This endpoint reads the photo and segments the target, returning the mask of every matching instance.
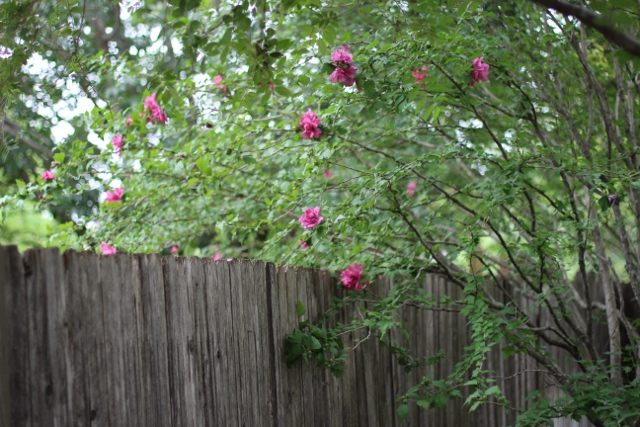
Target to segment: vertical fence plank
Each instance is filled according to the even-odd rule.
[[[25,253],[26,280],[29,318],[29,339],[31,375],[30,381],[33,424],[38,425],[52,424],[57,425],[68,425],[69,405],[67,383],[68,338],[65,325],[66,307],[66,296],[65,281],[61,256],[57,249],[46,249],[42,250],[30,250]]]
[[[255,363],[255,353],[251,347],[251,336],[253,332],[247,322],[247,316],[245,315],[246,305],[250,304],[251,296],[243,274],[244,264],[236,260],[229,262],[230,276],[231,302],[232,322],[235,336],[236,372],[239,380],[237,394],[238,414],[240,418],[240,424],[248,426],[255,425],[255,411],[252,404],[253,394],[256,390],[255,381],[250,372],[249,367],[251,363]]]
[[[210,345],[211,329],[215,328],[215,324],[210,325],[208,321],[207,294],[210,290],[205,277],[205,263],[213,261],[194,258],[190,258],[191,270],[190,284],[192,287],[193,305],[195,312],[194,319],[196,352],[197,396],[197,417],[196,421],[198,426],[215,426],[214,411],[214,386],[212,372],[213,357]]]
[[[280,355],[276,353],[277,343],[277,337],[275,331],[274,324],[275,318],[274,295],[277,291],[277,270],[275,264],[267,262],[265,270],[267,317],[269,333],[268,340],[268,347],[270,370],[269,374],[271,379],[271,388],[269,392],[271,404],[271,420],[270,425],[274,427],[278,426],[278,411],[279,407],[277,383],[279,379],[277,372],[277,364],[279,364]]]
[[[91,411],[91,406],[88,380],[87,365],[86,359],[90,356],[87,351],[90,347],[88,341],[89,337],[93,336],[93,331],[87,329],[88,325],[86,321],[88,314],[86,310],[89,304],[85,301],[83,289],[87,286],[82,255],[74,251],[65,251],[64,256],[65,271],[69,292],[69,310],[68,327],[71,359],[69,375],[69,386],[70,394],[73,398],[73,407],[70,413],[70,425],[77,426],[90,425],[91,421],[90,415]]]
[[[99,257],[91,253],[84,253],[80,254],[70,253],[68,270],[80,281],[72,285],[73,314],[75,325],[74,330],[78,331],[74,337],[73,346],[82,346],[82,352],[76,355],[84,360],[84,376],[82,384],[85,390],[85,395],[83,412],[85,419],[88,419],[92,426],[111,426],[111,415],[109,409],[109,397],[106,347],[107,347],[104,318],[103,301],[101,286]],[[78,382],[77,387],[82,387]]]
[[[30,409],[29,375],[30,369],[29,365],[28,314],[27,299],[22,259],[16,246],[0,246],[0,425],[11,425],[31,427]]]
[[[130,294],[130,313],[128,319],[129,329],[133,342],[129,345],[130,351],[128,364],[127,365],[130,373],[131,379],[134,383],[136,396],[135,408],[136,414],[135,421],[144,426],[149,425],[147,417],[148,399],[144,389],[144,384],[145,380],[143,374],[144,361],[143,360],[143,348],[144,336],[142,335],[144,318],[142,307],[141,270],[140,262],[139,258],[133,257],[127,257],[127,261],[130,266],[130,272],[125,272]]]
[[[268,311],[268,289],[269,281],[267,277],[267,265],[261,261],[254,261],[246,266],[252,271],[253,280],[249,283],[253,284],[250,291],[254,297],[253,327],[254,332],[253,336],[255,340],[256,358],[257,362],[255,376],[257,380],[258,392],[257,425],[267,427],[272,426],[273,414],[273,401],[271,394],[273,389],[272,382],[272,359],[270,355],[271,328],[269,323],[270,319]]]
[[[148,425],[153,426],[173,426],[169,386],[168,350],[164,282],[161,260],[157,255],[136,256],[140,265],[141,295],[141,302],[143,317],[142,327],[143,347],[142,357],[144,379],[143,390],[145,397],[145,408]]]
[[[102,293],[103,309],[103,323],[104,321],[106,364],[101,368],[107,372],[106,379],[108,390],[108,402],[112,425],[127,425],[127,398],[126,393],[124,360],[125,344],[122,336],[122,332],[125,326],[123,322],[123,316],[125,309],[122,305],[121,295],[124,287],[120,280],[119,267],[116,262],[116,257],[124,256],[120,254],[108,257],[99,257],[100,284]]]
[[[173,424],[177,426],[196,426],[196,398],[195,383],[197,375],[195,369],[194,311],[192,304],[190,280],[190,262],[184,257],[164,257],[163,262],[164,280],[166,304],[168,347],[168,361]]]

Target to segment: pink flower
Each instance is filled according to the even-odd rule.
[[[126,127],[129,128],[133,120],[132,117],[129,117],[126,123]]]
[[[306,251],[308,248],[308,243],[305,241],[298,241],[298,245],[299,245],[302,251]]]
[[[423,79],[425,79],[427,76],[426,72],[423,74],[419,71],[425,71],[429,70],[427,66],[423,66],[420,70],[417,70],[413,71],[412,75],[416,80],[415,84],[416,83],[420,83]]]
[[[41,177],[42,180],[49,181],[53,180],[55,177],[54,173],[50,168],[49,170],[42,172]]]
[[[488,80],[489,71],[490,65],[482,62],[483,57],[477,57],[472,62],[474,70],[470,74],[473,80],[467,85],[474,86],[475,82],[484,81]]]
[[[361,283],[362,277],[362,273],[364,269],[364,265],[354,263],[341,273],[341,280],[344,287],[350,290],[354,290],[358,291],[362,290],[363,286],[368,285],[368,282]]]
[[[170,250],[171,255],[172,254],[176,254],[179,250],[179,246],[178,245],[174,245]]]
[[[319,138],[322,133],[318,126],[321,124],[321,120],[309,109],[302,117],[299,124],[303,129],[302,138],[305,139]]]
[[[335,51],[331,54],[331,59],[335,66],[341,63],[345,65],[348,65],[352,63],[353,56],[348,50],[348,46],[343,46],[342,48]]]
[[[103,255],[107,256],[111,255],[115,255],[118,251],[116,249],[105,242],[103,241],[99,250],[101,251]]]
[[[214,261],[218,261],[222,260],[222,256],[220,251],[219,248],[216,247],[216,252],[213,258]]]
[[[332,178],[333,175],[331,171],[329,170],[325,170],[324,172],[324,176],[327,178]]]
[[[330,75],[330,80],[333,84],[339,82],[344,84],[344,86],[351,86],[355,83],[355,79],[356,67],[350,66],[346,68],[336,67],[335,71]]]
[[[151,122],[151,123],[155,124],[157,122],[163,123],[163,124],[167,122],[168,118],[162,109],[159,105],[156,99],[156,93],[153,93],[152,96],[146,98],[144,102],[144,111],[140,114],[141,118],[147,110],[148,108],[150,113],[150,117],[147,117],[147,123]]]
[[[406,191],[409,196],[413,196],[415,192],[416,186],[417,188],[417,183],[414,181],[412,181],[407,184],[407,189]]]
[[[121,202],[124,190],[124,188],[117,188],[112,191],[107,191],[106,194],[105,202]]]
[[[322,222],[324,218],[319,215],[320,211],[320,207],[316,207],[314,208],[310,208],[306,209],[302,215],[299,220],[305,230],[310,229],[317,226]]]
[[[122,134],[118,133],[112,140],[111,143],[114,148],[114,151],[119,154],[123,146],[123,138]]]
[[[221,75],[216,75],[213,80],[215,86],[220,89],[225,93],[227,92],[227,89],[225,85],[221,83],[224,79],[225,78]]]

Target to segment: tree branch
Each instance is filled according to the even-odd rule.
[[[610,25],[606,23],[606,18],[576,4],[569,3],[563,0],[530,0],[534,3],[540,6],[553,9],[562,14],[571,16],[579,20],[583,24],[594,29],[603,35],[609,41],[632,55],[640,57],[640,41],[630,36],[615,29]]]

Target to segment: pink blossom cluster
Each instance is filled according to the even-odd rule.
[[[306,251],[308,248],[308,243],[306,241],[300,240],[299,242],[298,240],[298,245],[299,245],[301,250],[304,251]]]
[[[320,216],[320,207],[318,206],[314,208],[309,208],[305,210],[305,211],[302,215],[299,220],[305,230],[313,228],[320,224],[323,221],[324,217]]]
[[[163,124],[167,122],[168,118],[158,103],[156,99],[156,93],[153,93],[152,96],[147,97],[144,102],[144,109],[142,113],[140,113],[140,117],[143,117],[149,109],[149,113],[146,118],[147,122],[154,124],[157,122],[163,123]]]
[[[214,261],[219,261],[223,259],[221,253],[220,249],[216,247],[216,252],[213,257],[212,257]]]
[[[103,241],[101,244],[99,251],[103,253],[102,254],[107,256],[111,255],[115,255],[118,251],[116,249],[105,242]]]
[[[56,178],[52,169],[49,169],[49,170],[42,172],[41,177],[42,180],[46,181],[50,181]]]
[[[175,254],[179,252],[179,247],[178,245],[174,245],[170,250],[171,255],[172,254]]]
[[[321,124],[321,120],[309,109],[302,117],[300,120],[299,126],[303,128],[302,134],[302,138],[305,139],[319,138],[321,136],[322,132],[319,126]]]
[[[341,273],[341,280],[343,285],[346,289],[358,291],[362,290],[363,286],[367,286],[370,282],[362,282],[362,277],[365,266],[361,264],[354,263]]]
[[[412,181],[407,184],[407,189],[406,191],[407,195],[412,196],[414,195],[417,184],[415,181]]]
[[[416,79],[415,84],[419,83],[428,76],[427,75],[426,71],[429,69],[428,68],[427,66],[423,66],[421,69],[413,71],[412,76]],[[425,71],[422,74],[421,71]]]
[[[341,83],[345,86],[352,86],[355,82],[356,67],[352,66],[353,55],[348,51],[348,47],[346,45],[339,49],[333,52],[331,56],[332,63],[336,67],[334,71],[330,76],[330,81],[333,83]]]
[[[115,154],[116,153],[118,153],[118,155],[121,155],[121,151],[123,146],[123,137],[121,133],[119,133],[112,139],[111,144],[113,146]]]
[[[470,74],[472,78],[472,81],[468,83],[468,86],[474,86],[475,83],[482,81],[487,81],[488,79],[490,65],[482,62],[484,57],[478,57],[472,60],[473,71]]]
[[[108,202],[121,202],[124,190],[124,188],[117,188],[112,191],[107,191],[105,201]]]
[[[224,79],[225,78],[221,75],[216,75],[213,80],[214,85],[219,89],[222,90],[226,95],[227,91],[227,87],[222,82]]]

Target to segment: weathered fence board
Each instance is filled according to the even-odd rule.
[[[435,356],[441,348],[447,356],[438,363],[406,373],[387,349],[373,339],[359,343],[369,332],[363,329],[343,335],[345,345],[359,347],[348,355],[346,372],[337,380],[328,371],[298,363],[287,369],[284,355],[285,335],[299,324],[296,307],[299,300],[307,310],[302,319],[316,320],[331,306],[332,298],[343,294],[328,271],[280,267],[269,263],[242,261],[216,261],[193,258],[119,254],[109,257],[71,251],[62,254],[56,249],[30,250],[20,255],[15,247],[0,247],[0,426],[49,426],[236,426],[255,427],[296,426],[495,426],[513,424],[516,416],[497,405],[487,405],[470,415],[460,401],[449,402],[444,409],[425,411],[412,405],[403,424],[396,417],[396,398],[428,374],[438,379],[451,373],[467,342],[468,332],[465,320],[458,313],[403,306],[399,315],[411,337],[410,344],[399,330],[391,330],[391,338],[420,356]],[[495,347],[486,365],[500,377],[499,384],[515,408],[525,406],[526,393],[538,389],[553,396],[537,373],[525,372],[534,365],[524,355],[503,359],[500,346]],[[441,278],[430,276],[424,282],[424,292],[436,296],[462,297],[461,291]],[[392,279],[379,279],[371,288],[373,294],[384,295],[395,286]],[[347,322],[358,313],[348,305],[328,323]],[[557,426],[575,425],[558,419]],[[516,295],[520,301],[528,301],[526,295]]]

